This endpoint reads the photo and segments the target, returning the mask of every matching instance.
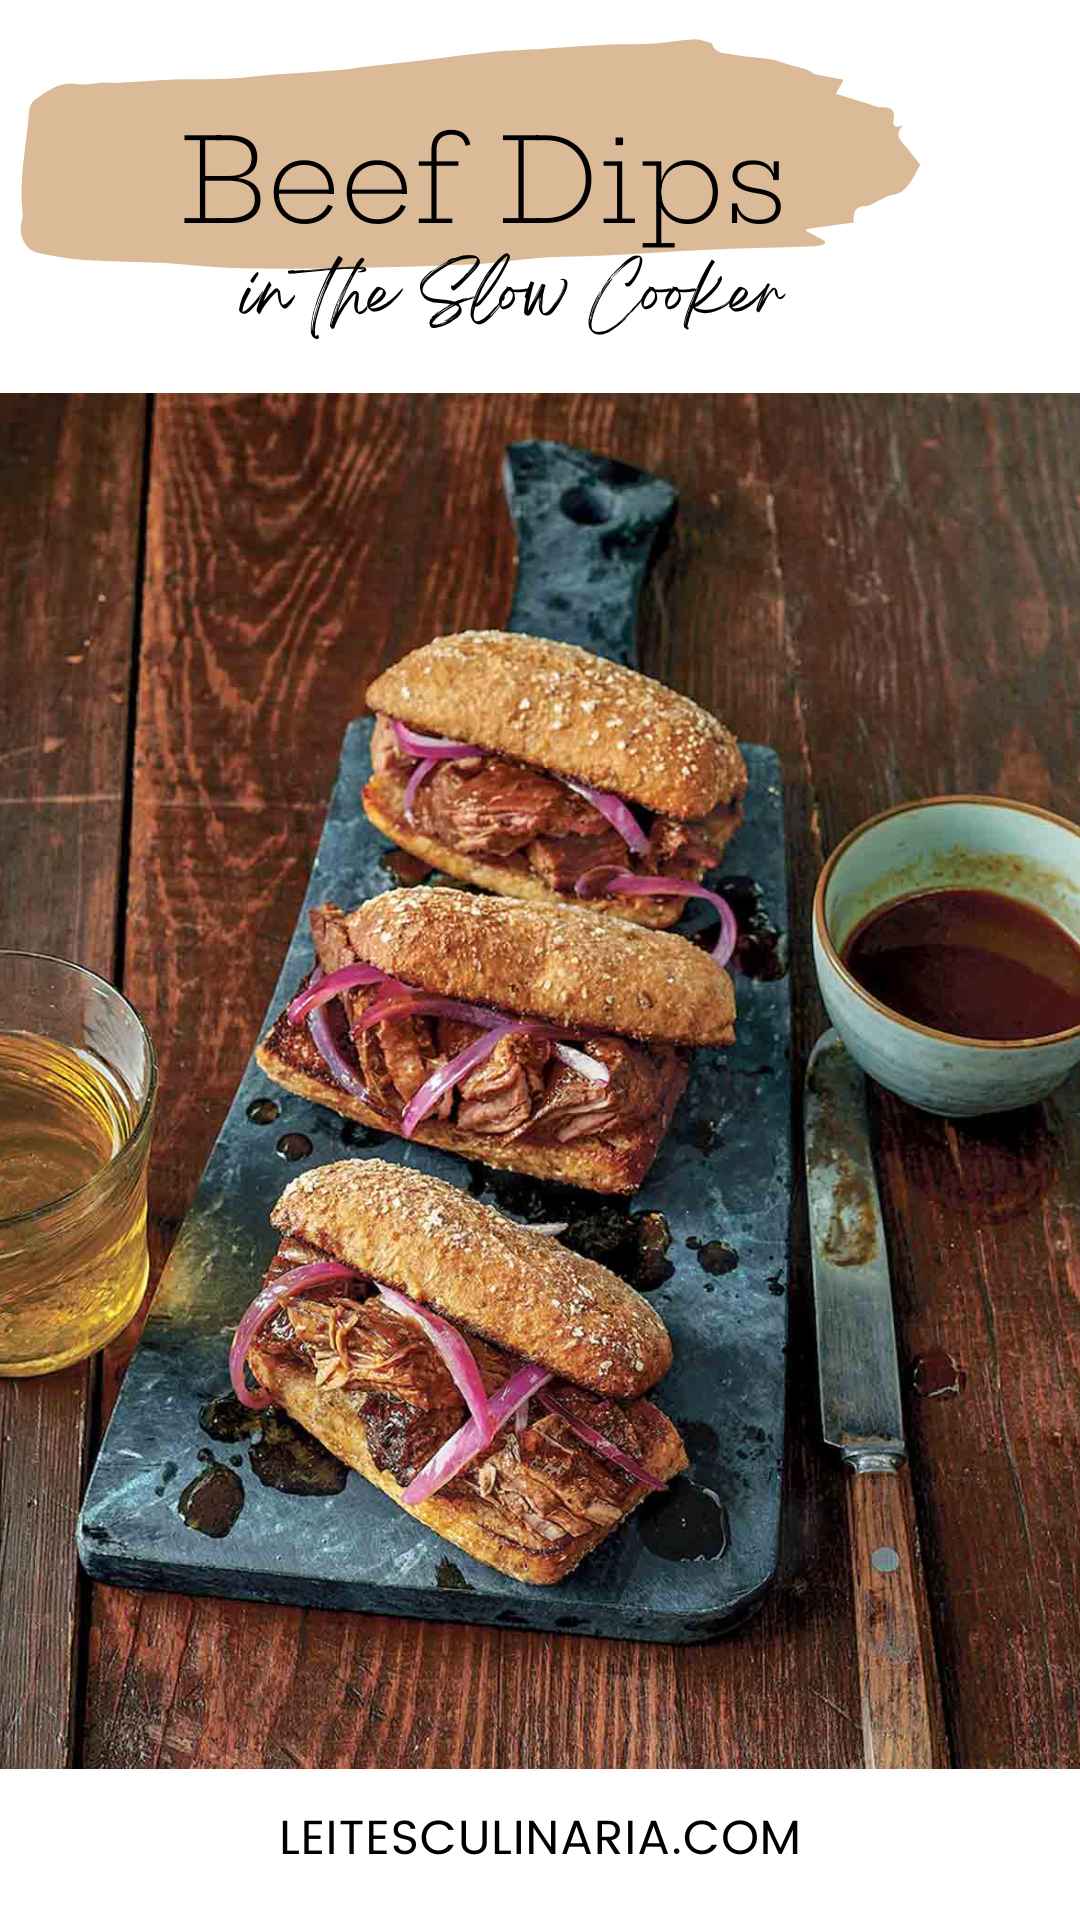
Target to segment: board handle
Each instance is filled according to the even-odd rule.
[[[949,1766],[937,1671],[908,1479],[889,1456],[873,1456],[874,1463],[855,1460],[848,1481],[848,1505],[865,1756],[868,1768],[935,1768]]]
[[[635,629],[640,590],[659,539],[674,518],[678,494],[668,482],[644,470],[595,453],[554,442],[528,441],[509,445],[504,462],[504,485],[517,540],[517,573],[508,629],[577,644],[603,657],[633,666],[637,656]]]

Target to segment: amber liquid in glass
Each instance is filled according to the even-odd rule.
[[[96,1348],[129,1321],[145,1288],[147,1276],[145,1166],[112,1165],[139,1120],[137,1103],[121,1078],[96,1055],[30,1032],[0,1032],[0,1372],[17,1373],[60,1367]]]

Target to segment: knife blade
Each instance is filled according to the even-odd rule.
[[[807,1068],[805,1096],[805,1152],[823,1436],[858,1470],[892,1471],[906,1457],[888,1256],[870,1144],[864,1075],[831,1027],[816,1043]]]
[[[901,1473],[905,1448],[888,1257],[870,1143],[864,1076],[831,1028],[817,1042],[808,1064],[805,1093],[805,1148],[823,1435],[854,1469],[847,1482],[847,1506],[865,1755],[868,1766],[898,1768],[948,1765],[934,1646],[910,1492]]]

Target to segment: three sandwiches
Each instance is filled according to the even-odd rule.
[[[367,815],[380,830],[426,863],[493,893],[533,900],[591,898],[596,909],[659,928],[674,925],[707,870],[716,866],[739,823],[748,776],[733,734],[694,702],[642,674],[561,642],[500,632],[468,632],[434,640],[383,672],[368,689],[367,701],[377,715],[372,744],[373,773],[362,798]],[[619,876],[616,888],[605,886],[605,874]]]
[[[348,914],[328,903],[310,916],[318,966],[257,1048],[258,1063],[277,1084],[371,1126],[505,1168],[604,1192],[632,1192],[640,1185],[665,1134],[688,1075],[689,1048],[727,1046],[734,1040],[735,999],[731,979],[709,954],[688,941],[571,907],[417,887],[377,895]]]
[[[376,1160],[354,1160],[308,1170],[288,1186],[270,1216],[282,1237],[260,1292],[238,1326],[229,1359],[235,1390],[248,1406],[277,1405],[345,1462],[430,1528],[477,1559],[521,1581],[548,1585],[562,1579],[640,1503],[688,1464],[675,1426],[645,1396],[669,1369],[672,1348],[663,1324],[648,1303],[607,1270],[433,1178]]]
[[[436,639],[382,674],[367,692],[376,720],[364,808],[374,824],[413,855],[486,893],[419,887],[391,890],[347,912],[328,902],[310,915],[316,965],[257,1049],[258,1063],[279,1086],[372,1127],[498,1167],[606,1193],[633,1193],[652,1164],[687,1080],[691,1048],[732,1044],[736,1001],[726,968],[737,934],[728,904],[701,884],[739,825],[747,772],[733,735],[691,701],[636,673],[559,642],[489,631]],[[436,1179],[372,1158],[313,1168],[289,1184],[270,1217],[282,1236],[259,1293],[237,1326],[229,1361],[235,1391],[248,1406],[276,1405],[435,1532],[501,1572],[534,1584],[560,1581],[640,1503],[688,1465],[677,1429],[646,1396],[671,1366],[671,1342],[655,1310],[612,1273]],[[721,921],[714,953],[668,933],[691,895],[710,899]]]

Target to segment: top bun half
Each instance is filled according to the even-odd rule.
[[[525,635],[483,630],[436,638],[383,672],[367,689],[368,706],[417,729],[465,742],[620,795],[653,812],[684,820],[698,819],[743,797],[747,782],[746,768],[733,734],[695,702],[640,673],[567,644]]]
[[[724,1046],[734,1039],[735,997],[730,977],[705,951],[680,936],[597,915],[583,907],[467,893],[444,887],[411,887],[375,896],[345,916],[330,904],[313,910],[312,920],[322,951],[329,929],[344,930],[356,958],[426,992],[504,1010],[519,1017],[666,1045]]]
[[[306,1170],[285,1189],[270,1215],[274,1226],[447,1317],[483,1339],[608,1398],[633,1399],[648,1391],[669,1370],[672,1344],[661,1319],[644,1299],[609,1270],[550,1239],[510,1220],[443,1181],[406,1167],[372,1159],[345,1161]]]

